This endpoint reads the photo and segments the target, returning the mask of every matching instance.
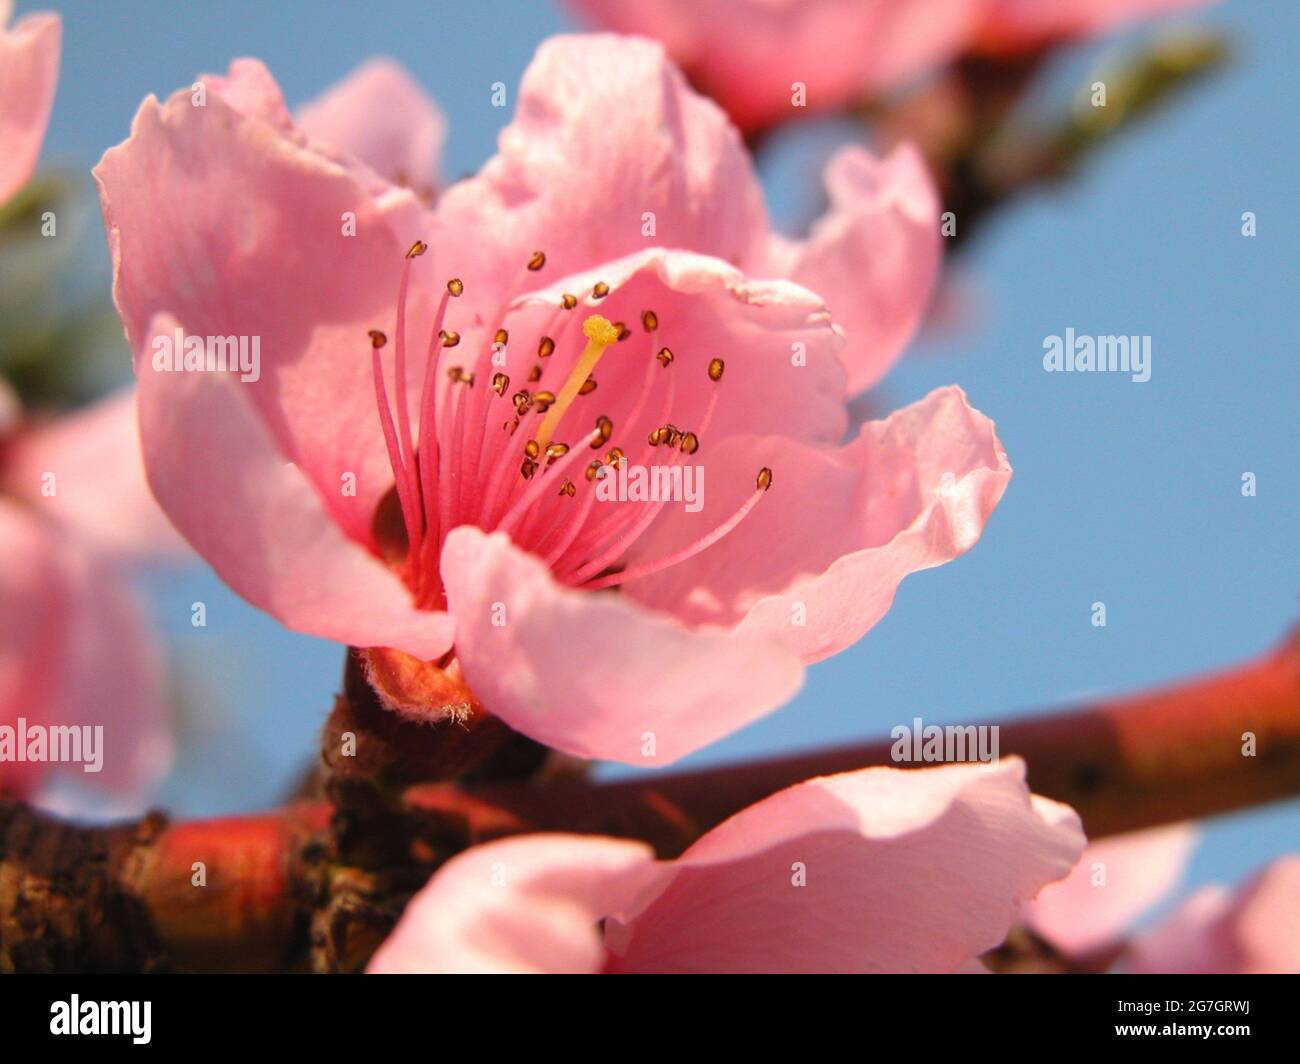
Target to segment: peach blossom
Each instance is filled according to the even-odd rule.
[[[41,149],[57,85],[61,38],[61,21],[57,15],[42,12],[26,16],[6,30],[12,13],[12,0],[0,0],[0,205],[8,201],[31,176]]]
[[[481,173],[444,191],[436,206],[296,126],[269,74],[255,61],[238,61],[197,109],[188,91],[141,106],[128,141],[107,153],[96,171],[115,268],[115,296],[135,358],[149,484],[178,529],[236,591],[292,628],[365,648],[388,648],[459,670],[482,703],[516,729],[575,755],[663,765],[782,705],[800,685],[804,667],[853,643],[885,614],[904,575],[945,562],[975,544],[1011,473],[991,422],[946,387],[844,442],[850,381],[874,381],[897,354],[928,295],[937,262],[934,191],[907,149],[880,162],[855,149],[832,165],[832,211],[803,245],[773,237],[749,156],[717,106],[692,92],[655,43],[611,36],[557,38],[544,44],[523,79],[516,118]],[[694,465],[707,471],[708,504],[698,513],[676,505],[597,501],[591,463],[614,465],[619,448],[631,464]],[[183,336],[259,336],[264,363],[257,382],[230,373],[160,369],[178,328]]]

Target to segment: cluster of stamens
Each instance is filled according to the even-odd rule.
[[[462,337],[445,325],[450,300],[463,295],[465,285],[456,277],[448,281],[437,307],[428,348],[414,432],[407,395],[405,318],[411,261],[428,250],[419,240],[407,251],[398,292],[394,402],[390,407],[381,354],[388,338],[377,329],[370,332],[374,386],[406,542],[401,574],[421,607],[440,608],[445,602],[437,564],[446,534],[463,523],[507,532],[517,544],[542,558],[560,582],[592,591],[610,587],[680,564],[711,546],[741,523],[772,484],[771,469],[761,469],[753,492],[729,518],[700,539],[655,561],[622,567],[620,560],[660,513],[667,500],[636,506],[615,506],[593,515],[597,480],[629,460],[622,446],[610,446],[616,425],[606,414],[595,415],[590,429],[572,445],[557,438],[557,432],[579,420],[580,400],[598,391],[594,370],[608,350],[634,336],[628,326],[593,313],[580,324],[586,343],[558,390],[521,388],[512,392],[509,364],[491,373],[490,386],[476,388],[476,369],[442,363]],[[670,466],[697,452],[715,411],[725,368],[722,358],[712,358],[705,369],[713,386],[698,425],[684,430],[668,420],[674,401],[676,371],[668,373],[665,387],[655,388],[655,377],[670,370],[677,360],[672,350],[655,342],[660,323],[656,311],[646,308],[639,316],[650,352],[642,385],[622,425],[633,431],[653,391],[664,391],[660,415],[653,419],[637,464],[645,464],[659,448],[668,450]],[[525,384],[538,385],[574,319],[567,314],[579,305],[578,295],[564,292],[538,345]],[[491,339],[490,352],[507,358],[508,331],[499,327]],[[538,250],[525,265],[533,273],[545,267],[545,255]],[[591,288],[590,299],[605,299],[612,289],[602,281]],[[585,476],[577,478],[576,468],[591,450],[605,453],[586,463]]]

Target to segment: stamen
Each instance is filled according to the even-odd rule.
[[[546,257],[543,251],[537,249],[527,263],[527,270],[535,272],[541,270],[544,266],[546,262]]]
[[[697,541],[663,558],[591,581],[582,585],[584,590],[596,591],[650,575],[681,563],[711,547],[735,529],[749,514],[771,486],[772,472],[770,468],[765,467],[758,473],[756,490],[727,521]]]

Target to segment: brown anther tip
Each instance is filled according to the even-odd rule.
[[[553,461],[566,454],[570,449],[567,444],[560,442],[552,442],[546,449],[546,455],[549,460]]]
[[[612,466],[617,465],[625,459],[625,454],[620,447],[614,447],[605,455],[605,463]]]
[[[508,341],[508,330],[501,328],[496,331],[494,339],[494,343],[499,344],[504,346]]]
[[[408,259],[413,259],[422,256],[427,250],[427,244],[421,240],[416,240],[407,251],[405,257]]]
[[[614,325],[617,332],[617,341],[620,342],[624,341],[632,335],[631,330],[622,322],[615,322]]]
[[[540,447],[536,439],[530,439],[525,446],[525,453],[529,459],[536,459],[540,453]]]
[[[521,474],[525,480],[531,479],[535,473],[538,465],[530,459],[524,459],[521,465]]]
[[[570,310],[577,306],[577,296],[567,293],[563,293],[561,301],[561,305],[563,309]]]
[[[708,375],[710,380],[716,382],[722,378],[725,367],[724,361],[720,358],[713,358],[708,365]]]
[[[555,343],[553,339],[544,335],[539,342],[538,353],[538,358],[547,358],[551,356],[555,349]]]
[[[603,463],[599,459],[591,461],[586,470],[586,478],[590,481],[594,481],[599,474],[599,470],[603,467]]]
[[[763,467],[759,472],[756,479],[756,488],[763,491],[769,490],[772,484],[773,476],[772,470],[768,467]]]
[[[666,346],[661,348],[655,356],[662,366],[666,368],[674,361],[674,353]]]
[[[658,327],[658,320],[656,312],[650,309],[641,311],[641,321],[644,329],[648,332],[654,332]]]
[[[534,252],[527,264],[527,269],[534,272],[543,268],[546,261],[545,253],[539,250]]]
[[[648,436],[648,442],[650,446],[657,447],[661,445],[664,439],[664,431],[663,427],[657,427],[650,432]]]
[[[529,382],[534,383],[541,379],[543,371],[543,366],[539,363],[534,365],[529,374],[528,379]]]
[[[381,331],[376,329],[372,329],[367,332],[373,348],[378,349],[384,347],[387,342],[387,336]]]
[[[572,497],[576,494],[576,488],[570,479],[565,478],[558,495]]]
[[[554,393],[547,391],[538,391],[533,396],[533,401],[541,410],[555,402],[556,397]]]
[[[447,377],[454,382],[461,380],[464,372],[462,367],[458,366],[451,366],[446,371]]]
[[[499,396],[503,396],[509,385],[509,377],[505,374],[499,372],[493,375],[492,384],[492,388]]]
[[[579,388],[578,395],[587,395],[595,391],[597,387],[597,381],[593,378],[588,378]]]
[[[451,348],[457,346],[460,341],[460,335],[457,331],[443,330],[439,334],[443,348]]]
[[[447,290],[452,297],[458,297],[462,295],[464,290],[463,282],[458,278],[452,278],[447,283]]]
[[[692,432],[687,432],[682,436],[681,443],[681,451],[688,455],[695,454],[699,448],[699,440],[697,435]]]
[[[605,282],[601,281],[593,285],[592,293],[593,297],[597,299],[603,298],[609,294],[610,288]]]

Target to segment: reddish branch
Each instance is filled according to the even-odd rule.
[[[533,830],[602,832],[646,839],[665,855],[678,852],[702,831],[782,787],[819,774],[890,763],[888,742],[817,751],[739,765],[604,784],[573,777],[479,783],[405,785],[389,794],[349,776],[334,781],[330,802],[312,799],[260,816],[169,824],[156,814],[136,824],[90,829],[61,824],[16,803],[0,803],[0,970],[357,970],[387,930],[410,894],[448,855],[487,838]],[[1300,637],[1292,636],[1278,649],[1244,666],[1191,682],[1001,726],[1001,752],[1025,757],[1033,790],[1073,804],[1092,837],[1229,811],[1300,794]],[[347,721],[366,732],[368,708],[342,697],[325,742]],[[512,774],[524,775],[534,763],[526,749],[511,755]],[[201,862],[205,886],[196,886],[196,862]]]

